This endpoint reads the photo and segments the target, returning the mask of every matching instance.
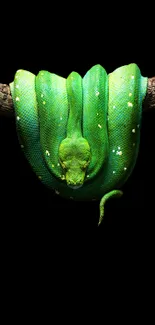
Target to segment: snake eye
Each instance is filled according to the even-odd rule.
[[[81,164],[81,169],[84,170],[86,169],[89,163],[89,161],[83,161]]]

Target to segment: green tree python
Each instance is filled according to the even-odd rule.
[[[108,74],[101,65],[94,65],[82,78],[78,73],[73,71],[67,78],[42,70],[37,75],[25,70],[18,70],[15,75],[14,80],[10,85],[15,111],[17,133],[20,145],[27,159],[35,173],[42,182],[61,196],[78,200],[100,200],[100,210],[99,225],[103,219],[105,202],[111,197],[120,197],[123,193],[120,189],[131,174],[135,165],[139,150],[142,109],[142,105],[147,89],[147,77],[143,77],[138,66],[133,63],[119,68]]]

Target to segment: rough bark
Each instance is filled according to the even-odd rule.
[[[0,115],[3,116],[9,117],[13,117],[14,113],[12,97],[11,96],[10,87],[6,84],[0,84]]]
[[[13,117],[14,113],[13,103],[12,99],[9,85],[5,84],[0,84],[0,116]],[[147,92],[145,99],[143,103],[143,110],[144,112],[148,111],[155,110],[155,77],[153,77],[148,79],[148,83]]]
[[[155,77],[151,77],[153,78],[148,78],[147,94],[146,95],[143,105],[143,111],[146,112],[144,111],[149,111],[155,109]]]

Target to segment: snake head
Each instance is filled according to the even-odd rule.
[[[87,167],[90,161],[90,157],[91,155],[90,151],[90,147],[87,141],[87,140],[82,137],[78,138],[75,137],[71,138],[65,138],[61,143],[59,147],[59,157],[61,165],[64,171],[66,181],[68,186],[73,188],[74,189],[81,187],[83,185],[85,177]]]

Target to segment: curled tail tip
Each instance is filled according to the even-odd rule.
[[[99,218],[99,220],[97,226],[99,227],[101,225],[102,221],[103,220]]]
[[[101,213],[100,211],[100,218],[99,216],[98,226],[100,226],[103,221],[104,215],[104,209]]]
[[[103,222],[104,216],[104,208],[105,204],[109,199],[110,198],[117,197],[121,197],[123,195],[123,191],[119,190],[113,190],[109,192],[102,197],[100,203],[100,218],[99,216],[98,226]]]

